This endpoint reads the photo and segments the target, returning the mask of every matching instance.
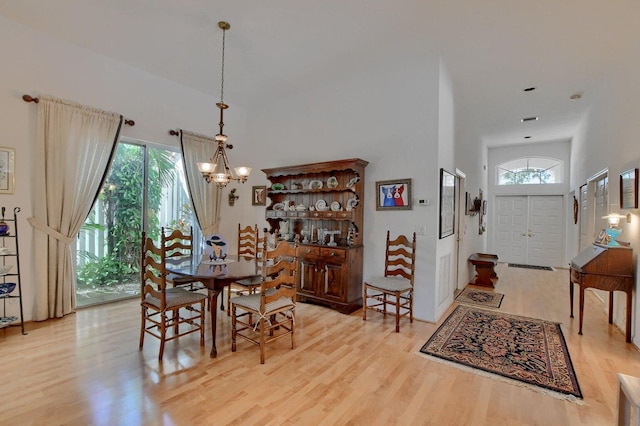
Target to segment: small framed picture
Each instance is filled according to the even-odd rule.
[[[0,194],[13,194],[15,190],[15,150],[12,148],[0,147]]]
[[[253,186],[252,189],[252,205],[255,206],[265,206],[266,204],[266,186]]]
[[[376,200],[376,210],[411,210],[411,179],[395,179],[397,180],[377,181],[376,184],[376,189],[377,193]]]
[[[607,235],[605,229],[602,229],[599,233],[595,241],[596,244],[605,244],[607,239]]]
[[[622,209],[631,209],[638,208],[638,168],[628,170],[620,174],[620,200]]]

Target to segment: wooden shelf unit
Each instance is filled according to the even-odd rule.
[[[270,226],[270,231],[280,238],[286,237],[280,232],[285,220],[289,228],[288,236],[291,241],[297,234],[301,242],[298,253],[300,261],[298,299],[323,304],[344,313],[350,313],[362,307],[363,204],[366,161],[359,159],[348,159],[311,164],[263,169],[271,185],[267,192],[269,201],[265,211],[265,217]],[[331,236],[319,235],[318,230],[325,230],[340,232],[332,237],[336,245],[330,246]],[[309,209],[323,202],[329,210]],[[314,187],[311,182],[322,182],[322,188]],[[285,203],[289,209],[273,209]],[[339,203],[339,209],[331,210],[333,203]],[[304,210],[295,209],[301,205],[307,206]],[[328,185],[330,181],[335,185]]]

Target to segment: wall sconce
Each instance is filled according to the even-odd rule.
[[[229,206],[234,206],[235,202],[239,197],[239,196],[235,194],[236,192],[236,188],[232,188],[228,195],[228,200]]]

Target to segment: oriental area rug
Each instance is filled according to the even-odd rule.
[[[508,381],[512,383],[554,396],[575,401],[582,396],[562,331],[558,323],[508,314],[497,311],[461,306],[456,308],[421,349],[421,353],[452,365]]]
[[[476,305],[493,308],[499,308],[504,296],[503,294],[490,291],[475,289],[466,286],[455,298],[457,302]]]

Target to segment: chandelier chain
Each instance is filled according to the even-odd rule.
[[[224,76],[225,54],[225,47],[226,29],[223,28],[222,49],[221,73],[221,88],[220,103],[224,103]]]

